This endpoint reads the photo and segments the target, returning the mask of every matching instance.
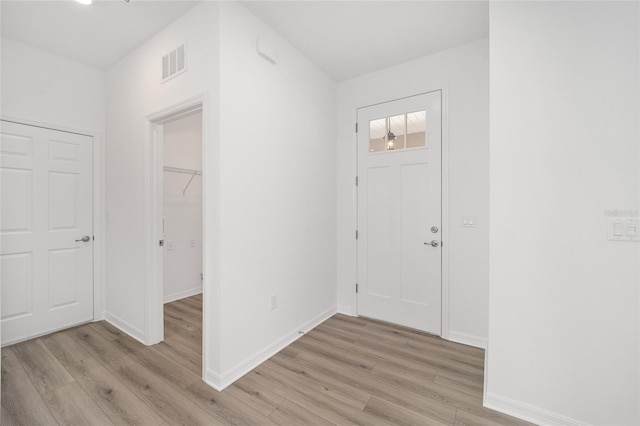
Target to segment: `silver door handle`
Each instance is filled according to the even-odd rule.
[[[430,242],[424,242],[425,245],[431,245],[433,247],[437,247],[439,246],[439,242],[437,240],[433,240]]]
[[[81,239],[77,239],[74,241],[79,242],[86,242],[90,241],[91,238],[88,236],[87,235],[83,236]]]

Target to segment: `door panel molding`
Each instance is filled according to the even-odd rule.
[[[0,129],[4,122],[24,125],[79,135],[93,137],[92,185],[93,191],[93,213],[92,217],[93,223],[93,284],[93,321],[105,319],[105,307],[104,300],[106,280],[106,272],[105,268],[106,258],[106,193],[105,158],[104,129],[97,129],[79,128],[61,125],[57,123],[44,122],[22,117],[4,114],[0,116]]]
[[[28,195],[27,209],[38,209],[40,216],[36,222],[34,217],[27,217],[27,227],[21,232],[17,229],[3,230],[9,233],[2,236],[4,260],[10,260],[10,253],[37,250],[32,267],[37,269],[30,278],[33,283],[49,283],[42,300],[32,302],[33,315],[27,315],[24,319],[27,323],[8,321],[6,325],[11,332],[3,335],[3,346],[78,324],[101,318],[102,314],[103,229],[100,212],[103,206],[102,146],[100,134],[6,116],[1,116],[0,123],[3,133],[28,135],[31,140],[27,150],[17,152],[13,143],[3,153],[3,170],[28,170],[33,193]],[[85,268],[84,276],[79,283],[77,273],[70,280],[60,276],[67,273],[66,269],[50,263],[51,256],[62,252],[72,252],[77,266]],[[65,201],[52,196],[51,191],[63,190],[82,211],[62,205],[54,209],[52,203]],[[91,243],[74,244],[73,240],[79,237],[79,232],[91,234]],[[45,206],[31,205],[34,197],[43,202]],[[0,313],[6,322],[12,312]],[[50,229],[60,219],[58,229]],[[64,185],[56,185],[50,180],[60,178],[56,182]],[[4,299],[5,312],[10,308]],[[83,176],[83,180],[77,180],[78,173]],[[81,162],[79,156],[82,151],[84,158]],[[98,237],[98,242],[93,241],[94,236]],[[55,293],[51,287],[55,283]]]

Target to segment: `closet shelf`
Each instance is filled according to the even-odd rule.
[[[163,171],[177,173],[186,174],[190,174],[191,176],[184,189],[183,190],[183,195],[185,195],[186,191],[190,185],[195,176],[200,176],[202,175],[202,171],[192,169],[188,169],[173,167],[165,166],[164,168],[163,166]]]

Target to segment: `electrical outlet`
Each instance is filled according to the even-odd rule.
[[[270,299],[270,308],[271,310],[275,310],[276,309],[278,304],[277,295],[272,295]]]

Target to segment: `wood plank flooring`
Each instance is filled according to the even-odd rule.
[[[202,326],[201,295],[165,304],[165,341],[148,348],[103,321],[84,325],[2,349],[2,382],[1,425],[174,425],[464,425],[523,425],[527,423],[482,407],[483,369],[484,351],[399,327],[365,319],[336,315],[271,358],[222,392],[215,391],[201,381]]]

